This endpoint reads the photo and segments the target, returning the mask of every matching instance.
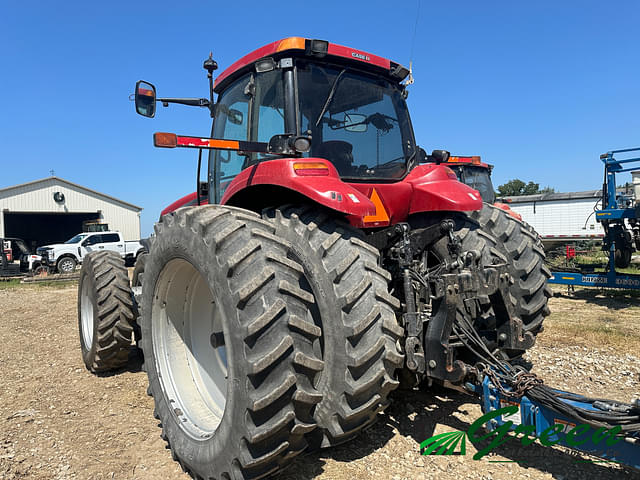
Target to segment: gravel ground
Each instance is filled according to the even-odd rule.
[[[146,377],[139,358],[132,358],[128,369],[112,375],[94,376],[85,371],[79,352],[76,310],[76,287],[21,286],[17,288],[0,289],[0,380],[4,388],[0,392],[0,479],[187,479],[170,455],[159,435],[160,431],[152,415],[153,402],[146,394]],[[376,425],[349,444],[300,458],[279,477],[283,479],[453,479],[601,479],[640,478],[640,474],[621,469],[618,465],[584,462],[590,459],[558,447],[549,448],[536,445],[525,448],[508,443],[495,450],[495,454],[474,462],[471,458],[476,449],[467,441],[467,456],[419,456],[419,443],[432,435],[454,430],[464,430],[482,414],[475,398],[454,391],[434,390],[426,392],[396,392],[393,403]],[[640,363],[636,352],[609,345],[579,345],[569,336],[559,334],[552,317],[538,343],[528,355],[547,385],[626,401],[640,397]],[[585,299],[555,298],[551,302],[552,310],[580,310],[585,319],[595,311]],[[598,309],[607,311],[606,302],[599,302]],[[638,299],[629,298],[630,305],[639,306]]]

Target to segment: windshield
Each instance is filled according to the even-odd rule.
[[[367,75],[350,69],[310,63],[300,60],[297,65],[300,131],[312,135],[312,148],[308,156],[324,158],[332,162],[342,177],[357,179],[391,179],[404,177],[407,161],[416,150],[406,104],[399,89],[383,78]]]
[[[79,234],[64,242],[66,244],[73,244],[78,243],[88,236],[85,234]]]

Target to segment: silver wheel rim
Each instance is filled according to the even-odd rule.
[[[91,350],[92,346],[94,325],[93,306],[89,294],[89,285],[87,281],[84,281],[81,293],[81,315],[82,339],[86,350]]]
[[[74,266],[72,261],[67,259],[61,261],[59,267],[61,271],[66,272],[70,272],[72,271]]]
[[[159,276],[152,302],[152,341],[158,378],[170,408],[176,416],[180,427],[194,439],[201,440],[212,436],[220,423],[225,409],[227,393],[227,355],[222,328],[221,313],[206,280],[192,264],[183,259],[173,259],[166,264]]]

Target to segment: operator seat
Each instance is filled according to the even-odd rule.
[[[314,156],[328,160],[335,166],[340,176],[348,176],[353,175],[353,164],[352,145],[348,142],[336,140],[322,142],[314,151]]]

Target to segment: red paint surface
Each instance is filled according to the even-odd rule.
[[[311,162],[321,162],[326,164],[330,173],[326,176],[297,176],[292,164],[301,160],[292,158],[267,161],[245,169],[228,186],[220,204],[233,203],[233,197],[248,188],[260,185],[273,185],[283,187],[306,196],[312,201],[346,215],[353,226],[364,228],[382,227],[406,221],[410,215],[423,212],[441,211],[462,212],[482,209],[482,200],[478,192],[452,178],[444,165],[427,164],[416,167],[403,180],[393,183],[345,183],[340,179],[334,166],[325,160],[313,158],[305,159]],[[365,217],[377,215],[376,208],[369,199],[374,189],[377,191],[385,211],[389,217],[388,221],[365,222]],[[175,202],[163,211],[163,215],[182,206],[195,204],[195,192]]]
[[[244,56],[232,64],[219,74],[214,83],[214,89],[228,77],[237,71],[262,58],[273,55],[278,52],[278,47],[282,41],[287,39],[283,39],[268,44]],[[329,43],[328,50],[329,55],[341,57],[346,59],[359,61],[380,67],[388,70],[390,67],[390,60],[363,51],[340,45]],[[354,52],[364,57],[364,59],[353,55]]]
[[[367,63],[378,66],[382,68],[389,69],[390,67],[390,62],[388,59],[359,50],[344,46],[330,43],[328,47],[328,54],[345,58],[358,60]],[[354,53],[366,58],[361,58],[353,55]]]
[[[174,202],[163,210],[162,209],[161,215],[164,215],[184,206],[197,205],[196,192],[192,193],[187,195]],[[208,205],[208,199],[201,197],[200,205]]]
[[[449,168],[443,165],[426,164],[415,167],[404,180],[413,186],[409,209],[409,214],[433,211],[449,211],[464,212],[482,209],[482,200],[479,192],[451,177],[448,172]]]
[[[333,210],[350,215],[361,217],[375,213],[375,208],[368,198],[350,185],[341,180],[334,166],[324,159],[312,158],[304,159],[310,162],[320,162],[327,165],[330,174],[323,176],[309,176],[299,175],[294,171],[293,164],[302,161],[298,158],[290,158],[262,162],[246,169],[236,176],[227,188],[221,200],[222,205],[232,202],[234,195],[252,186],[265,185],[273,185],[287,188]],[[355,196],[356,202],[349,195]]]
[[[278,46],[282,40],[278,40],[262,47],[244,56],[229,66],[216,77],[214,84],[214,88],[226,78],[238,70],[258,60],[259,59],[276,53]]]

